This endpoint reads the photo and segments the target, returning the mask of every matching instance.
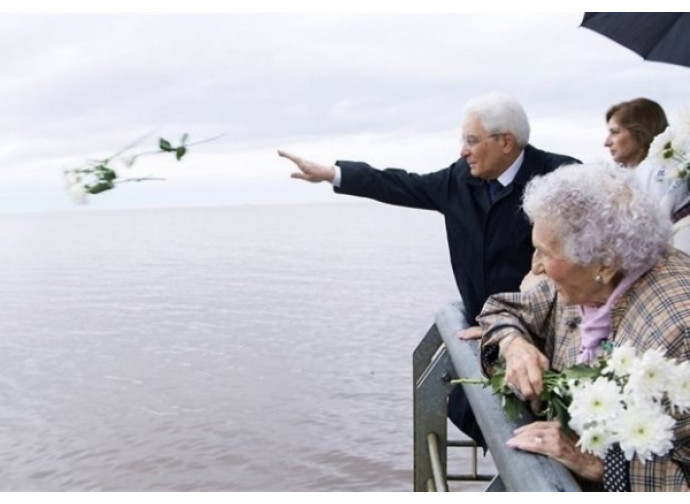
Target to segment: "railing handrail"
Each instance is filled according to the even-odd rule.
[[[508,491],[561,491],[574,492],[581,491],[581,487],[570,472],[560,463],[547,457],[518,450],[508,449],[504,443],[513,436],[513,430],[533,420],[526,411],[521,419],[509,421],[498,398],[489,389],[476,385],[462,385],[466,395],[479,424],[503,484]],[[482,377],[479,361],[479,350],[477,342],[471,341],[462,342],[457,337],[457,333],[463,326],[460,312],[456,304],[450,304],[437,311],[435,323],[447,350],[455,370],[464,377]]]

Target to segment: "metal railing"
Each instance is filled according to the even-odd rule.
[[[472,442],[449,442],[447,435],[447,398],[451,389],[450,380],[459,376],[468,377],[481,377],[477,342],[471,341],[461,342],[456,335],[464,326],[460,311],[456,305],[450,304],[437,313],[435,322],[413,353],[414,413],[414,491],[448,491],[448,479],[471,481],[489,480],[491,476],[478,474],[476,470],[476,451],[472,474],[459,477],[448,477],[447,472],[447,447],[455,445],[472,446]],[[476,385],[462,385],[470,405],[481,428],[498,473],[487,486],[486,491],[582,491],[572,474],[564,466],[550,458],[517,450],[505,449],[505,442],[512,437],[514,429],[531,421],[531,416],[526,409],[520,419],[512,421],[507,418],[500,404],[500,399],[492,394],[490,390]]]

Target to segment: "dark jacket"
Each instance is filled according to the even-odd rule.
[[[386,203],[408,207],[435,210],[444,215],[446,231],[452,267],[456,282],[466,308],[467,321],[472,325],[488,297],[494,293],[517,291],[522,280],[530,268],[533,249],[531,242],[531,226],[521,208],[521,198],[526,184],[533,176],[545,174],[562,165],[580,162],[573,158],[543,151],[527,145],[523,162],[513,182],[502,190],[493,204],[489,203],[486,182],[471,175],[468,164],[462,157],[448,168],[428,174],[416,174],[393,168],[378,170],[359,162],[337,161],[342,173],[341,186],[334,188],[335,192],[370,198]]]

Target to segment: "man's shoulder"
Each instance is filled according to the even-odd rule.
[[[464,157],[460,157],[447,168],[445,169],[453,172],[457,175],[470,176],[470,168],[467,162]]]
[[[561,166],[572,164],[581,164],[581,161],[574,157],[567,155],[542,150],[528,144],[525,148],[525,157],[522,165],[529,167],[531,172],[540,173],[547,173]]]
[[[546,157],[548,165],[556,168],[564,165],[575,164],[581,164],[582,162],[578,159],[568,155],[561,154],[549,152],[545,152]]]

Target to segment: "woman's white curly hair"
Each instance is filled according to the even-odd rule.
[[[566,258],[581,265],[601,264],[605,266],[613,266],[623,273],[656,263],[670,247],[671,233],[671,223],[669,217],[662,214],[658,206],[638,184],[630,170],[605,163],[579,164],[561,167],[546,175],[533,178],[528,184],[523,195],[523,208],[533,224],[536,219],[547,221],[556,231],[560,237],[562,250]]]

